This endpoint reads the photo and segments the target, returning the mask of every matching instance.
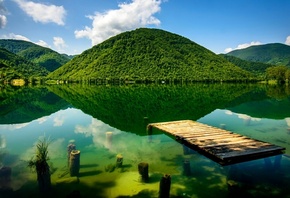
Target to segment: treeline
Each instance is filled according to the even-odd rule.
[[[13,79],[16,79],[21,78],[26,80],[34,78],[44,77],[49,73],[45,68],[31,62],[15,54],[10,52],[5,49],[0,48],[0,82],[6,80],[4,81],[9,81]]]
[[[0,47],[4,48],[11,52],[20,56],[36,64],[46,68],[49,72],[53,71],[69,61],[70,60],[69,56],[60,54],[48,48],[43,47],[30,42],[20,40],[16,40],[2,39],[4,40],[0,40]]]

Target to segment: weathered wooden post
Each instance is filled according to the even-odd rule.
[[[183,143],[183,153],[184,155],[188,155],[191,154],[191,149],[185,145]]]
[[[67,147],[67,158],[68,164],[69,166],[70,156],[71,152],[74,150],[76,150],[76,147],[73,141],[70,141]]]
[[[123,156],[120,154],[119,153],[116,157],[116,168],[118,168],[122,167],[123,161]]]
[[[106,132],[106,148],[108,148],[110,150],[112,146],[112,139],[113,133],[111,132]]]
[[[152,142],[152,133],[153,127],[149,124],[149,120],[148,117],[144,117],[144,125],[145,125],[148,138],[148,141],[151,142]]]
[[[183,174],[186,176],[190,176],[191,174],[190,161],[186,159],[185,159],[183,163]]]
[[[73,150],[72,152],[71,150],[70,157],[69,169],[70,171],[70,176],[78,176],[80,167],[80,151],[78,150]]]
[[[149,168],[149,164],[145,162],[142,162],[138,164],[138,169],[139,173],[141,176],[142,181],[147,182],[149,178],[149,170],[148,172]]]
[[[250,116],[248,116],[244,118],[244,122],[246,126],[249,126],[251,124],[251,120],[252,120]]]
[[[169,174],[165,174],[161,179],[159,185],[159,198],[169,198],[170,194],[171,180],[171,176]]]
[[[221,123],[220,126],[221,129],[226,129],[226,124]]]

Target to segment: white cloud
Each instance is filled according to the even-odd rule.
[[[160,0],[132,0],[131,3],[122,3],[117,6],[120,8],[113,10],[109,10],[103,13],[96,12],[94,16],[86,16],[93,21],[91,27],[86,26],[83,30],[76,30],[75,33],[76,38],[82,38],[84,37],[89,39],[92,41],[92,45],[95,45],[105,40],[122,32],[135,29],[139,27],[143,27],[149,25],[158,25],[161,23],[156,17],[152,16],[161,10],[160,5],[162,1]]]
[[[286,39],[285,43],[286,45],[290,45],[290,37],[289,35]]]
[[[53,37],[53,43],[55,47],[56,47],[58,51],[62,52],[67,46],[64,40],[62,39],[64,38],[58,37]]]
[[[234,50],[232,49],[234,48],[227,48],[223,51],[227,53],[228,53]]]
[[[261,45],[262,43],[258,41],[253,41],[250,43],[239,44],[236,48],[232,49],[234,48],[226,48],[224,51],[227,53],[232,52],[230,51],[237,50],[247,48],[251,46]]]
[[[39,40],[39,41],[34,44],[36,44],[41,46],[44,47],[50,48],[50,47],[45,41],[41,40]]]
[[[56,117],[55,117],[53,121],[54,122],[53,126],[57,127],[62,126],[64,122],[64,118],[60,116]]]
[[[26,14],[33,18],[34,22],[49,23],[55,23],[59,25],[64,25],[64,19],[66,14],[66,10],[61,6],[51,5],[47,5],[30,1],[24,0],[14,0]]]
[[[0,15],[0,29],[1,29],[5,27],[7,23],[7,19],[5,15]]]
[[[0,126],[0,129],[3,130],[11,130],[11,131],[23,128],[27,126],[28,125],[30,124],[28,123],[21,123],[23,124],[18,124],[4,125]]]
[[[21,35],[13,34],[15,33],[11,33],[7,35],[2,35],[1,34],[0,39],[11,39],[20,40],[29,41],[31,40],[26,37]]]
[[[6,26],[7,22],[7,17],[4,15],[8,14],[7,10],[3,4],[4,0],[0,0],[0,29],[4,28]]]

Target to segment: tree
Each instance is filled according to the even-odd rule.
[[[273,79],[277,80],[278,83],[285,83],[286,80],[288,75],[289,78],[289,68],[285,66],[272,66],[274,67],[269,67],[266,71],[267,79]]]

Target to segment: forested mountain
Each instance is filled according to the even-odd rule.
[[[11,52],[16,54],[36,64],[38,64],[44,67],[49,71],[53,71],[58,68],[62,65],[66,63],[70,60],[68,56],[62,55],[48,48],[43,47],[30,42],[25,41],[21,40],[10,40],[2,39],[4,40],[0,40],[0,47],[4,48]]]
[[[224,54],[220,54],[220,56],[224,58],[230,62],[241,68],[245,70],[253,73],[260,76],[265,74],[267,68],[268,68],[274,65],[272,65],[260,62],[256,62],[243,60],[234,56]]]
[[[159,79],[184,79],[200,81],[211,80],[243,80],[252,78],[250,73],[238,67],[203,47],[179,35],[156,29],[141,28],[136,30],[122,33],[107,40],[85,51],[47,76],[51,79],[84,79],[94,78],[141,79],[146,79],[150,80]]]
[[[41,76],[45,76],[50,72],[45,68],[29,61],[5,49],[1,48],[0,49],[0,80],[4,80],[2,79],[9,80],[15,78],[25,78]]]
[[[232,51],[227,54],[228,55],[234,56],[244,60],[252,61],[257,62],[261,62],[274,65],[280,65],[289,66],[290,68],[290,46],[279,43],[272,43],[274,44],[269,44],[254,46],[249,47],[244,49],[236,50]]]

